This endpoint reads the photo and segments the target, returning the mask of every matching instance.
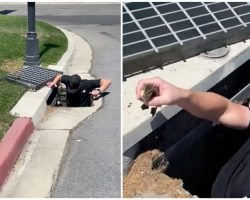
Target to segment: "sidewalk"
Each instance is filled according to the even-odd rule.
[[[35,125],[36,129],[24,148],[16,163],[12,173],[0,193],[0,197],[12,197],[19,198],[23,197],[28,198],[28,197],[39,198],[50,197],[50,193],[57,178],[60,163],[63,156],[64,150],[67,143],[67,139],[71,129],[75,127],[85,119],[89,117],[101,107],[101,99],[94,102],[94,106],[85,108],[53,107],[48,108],[43,118],[35,118]],[[91,67],[91,62],[92,58],[91,49],[87,43],[81,38],[75,34],[66,31],[67,36],[71,38],[73,45],[73,56],[67,68],[63,69],[58,69],[57,66],[50,66],[55,69],[63,70],[65,74],[79,74],[82,78],[93,79],[93,78],[88,72]],[[67,61],[60,61],[59,65]]]

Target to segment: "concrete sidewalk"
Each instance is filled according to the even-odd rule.
[[[95,101],[93,107],[82,108],[50,107],[45,111],[45,115],[41,119],[41,115],[44,111],[39,114],[36,114],[35,125],[36,123],[36,130],[24,148],[8,180],[1,190],[0,197],[12,197],[19,198],[23,197],[28,198],[28,197],[39,198],[50,197],[50,193],[56,180],[59,167],[64,151],[70,131],[85,119],[92,115],[101,105],[101,99]],[[92,53],[90,46],[80,37],[73,33],[67,32],[67,36],[71,38],[73,45],[73,55],[67,68],[63,69],[58,69],[55,65],[50,67],[56,69],[63,70],[65,74],[71,74],[78,73],[82,78],[91,79],[95,78],[88,73],[91,67]],[[48,88],[44,88],[43,90],[48,90]],[[33,96],[37,96],[34,92]]]

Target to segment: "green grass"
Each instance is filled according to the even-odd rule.
[[[25,18],[9,16],[0,15],[0,67],[5,60],[24,59],[25,49],[25,41],[27,29],[27,22]],[[37,21],[36,25],[37,35],[39,42],[39,50],[41,58],[42,65],[46,66],[50,64],[56,64],[66,50],[67,48],[67,40],[64,34],[59,30],[48,24],[41,22]]]
[[[0,140],[4,134],[12,123],[15,118],[8,113],[27,90],[26,88],[17,84],[5,81],[2,77],[9,71],[14,71],[22,67],[22,64],[24,60],[25,52],[25,41],[27,29],[27,22],[26,18],[17,17],[0,15]],[[36,29],[39,42],[39,51],[42,65],[46,67],[50,64],[56,64],[66,50],[67,48],[67,40],[64,34],[59,30],[48,24],[41,22],[37,21],[36,25]]]
[[[14,121],[15,117],[9,114],[9,112],[18,100],[24,93],[26,90],[26,88],[22,86],[8,82],[2,79],[2,78],[6,73],[7,72],[0,71],[0,138],[2,138],[4,134],[12,123]]]

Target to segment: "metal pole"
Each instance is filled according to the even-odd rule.
[[[39,66],[41,62],[40,63],[39,52],[39,44],[37,38],[37,34],[35,30],[35,2],[28,2],[28,30],[26,40],[26,52],[25,57],[24,66]]]

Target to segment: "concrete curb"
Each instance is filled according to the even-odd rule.
[[[34,127],[32,122],[30,118],[19,118],[14,121],[14,122],[3,138],[0,143],[0,189],[5,182],[15,162],[27,141],[29,137],[33,132],[34,131]]]

